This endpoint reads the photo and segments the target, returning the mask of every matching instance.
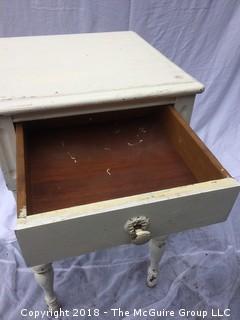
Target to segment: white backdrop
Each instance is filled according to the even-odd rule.
[[[206,91],[197,98],[191,124],[194,129],[233,176],[240,179],[240,19],[240,0],[232,0],[77,0],[0,0],[0,36],[18,36],[126,30],[134,30],[206,86]],[[134,308],[151,308],[177,310],[181,308],[196,309],[231,308],[231,319],[238,320],[240,312],[240,257],[239,253],[240,241],[240,196],[228,219],[225,223],[170,236],[161,264],[161,272],[158,287],[149,290],[145,285],[148,252],[147,247],[123,246],[54,263],[56,278],[56,291],[64,307],[68,309],[85,307],[107,309],[120,307],[130,311]],[[22,319],[20,312],[21,308],[45,310],[42,293],[34,281],[32,273],[26,268],[18,248],[13,231],[15,223],[15,205],[12,195],[6,189],[2,175],[0,177],[0,320],[11,320]],[[104,316],[103,319],[112,319],[112,316]],[[176,315],[173,319],[184,319]],[[75,319],[70,316],[62,319]]]

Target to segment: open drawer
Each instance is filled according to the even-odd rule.
[[[129,218],[145,215],[150,221],[149,229],[153,237],[219,222],[227,218],[240,189],[238,184],[226,171],[172,106],[148,107],[148,108],[83,115],[73,117],[31,121],[16,124],[17,148],[17,186],[18,220],[16,232],[26,263],[31,266],[107,247],[131,242],[130,238],[123,226]]]

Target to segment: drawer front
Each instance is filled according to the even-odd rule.
[[[206,183],[202,183],[190,186],[175,188],[170,191],[163,191],[93,204],[59,210],[52,212],[29,216],[28,218],[19,219],[16,234],[26,262],[30,266],[32,266],[96,250],[118,245],[132,243],[128,234],[124,229],[125,222],[130,218],[142,215],[150,219],[149,231],[151,232],[151,237],[155,237],[188,229],[195,228],[223,221],[226,219],[232,207],[240,189],[238,184],[231,178]]]
[[[239,191],[239,185],[227,172],[171,105],[156,107],[88,115],[63,119],[53,119],[16,124],[17,142],[17,179],[18,223],[16,233],[27,264],[36,265],[62,258],[121,244],[132,243],[129,235],[123,228],[129,218],[144,216],[150,219],[149,232],[154,237],[223,221],[230,211]]]

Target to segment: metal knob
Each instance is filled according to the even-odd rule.
[[[125,230],[130,236],[132,242],[137,245],[143,244],[150,240],[151,238],[151,233],[148,229],[147,231],[148,226],[149,228],[150,222],[149,218],[148,218],[144,216],[137,216],[139,217],[134,217],[129,219],[125,224],[124,228]]]

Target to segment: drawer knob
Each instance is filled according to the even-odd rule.
[[[124,228],[126,232],[130,235],[131,240],[133,243],[138,245],[143,244],[151,239],[151,232],[148,230],[147,230],[150,224],[150,219],[144,216],[137,216],[139,217],[134,217],[129,219],[125,224]]]

